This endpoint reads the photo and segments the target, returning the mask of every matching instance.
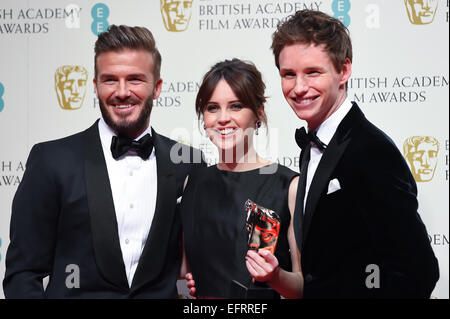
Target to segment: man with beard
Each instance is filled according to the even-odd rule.
[[[25,174],[13,200],[9,246],[6,257],[6,274],[3,284],[6,298],[175,298],[177,294],[176,284],[181,260],[181,230],[176,201],[181,195],[183,181],[193,167],[204,165],[201,152],[157,134],[150,126],[150,116],[153,100],[158,98],[162,84],[160,73],[161,58],[151,32],[145,28],[111,25],[107,32],[100,34],[95,45],[95,73],[94,84],[103,117],[85,131],[65,138],[35,145],[30,153]],[[43,278],[49,276],[46,290],[43,285]]]

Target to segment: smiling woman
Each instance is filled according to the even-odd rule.
[[[265,86],[260,73],[253,64],[236,59],[219,62],[205,75],[196,99],[196,110],[198,117],[204,121],[204,127],[213,143],[219,148],[219,168],[227,169],[227,166],[243,169],[254,168],[268,163],[260,158],[253,147],[253,134],[257,133],[262,124],[267,122],[264,107],[266,99],[264,95]]]
[[[199,118],[204,120],[204,127],[211,140],[219,150],[219,164],[194,171],[187,180],[180,209],[183,222],[184,238],[186,253],[183,270],[190,269],[195,280],[198,297],[229,298],[243,298],[234,288],[244,286],[251,290],[263,290],[268,294],[276,296],[276,292],[288,298],[295,298],[301,296],[302,277],[300,270],[300,256],[295,242],[292,224],[298,181],[297,174],[286,167],[269,162],[258,155],[253,146],[253,136],[266,119],[264,108],[265,97],[264,92],[265,86],[260,73],[252,63],[235,59],[216,63],[204,77],[196,99],[196,111]],[[248,202],[262,211],[272,212],[270,216],[280,216],[277,220],[277,234],[278,242],[275,249],[275,239],[268,235],[272,233],[273,228],[265,217],[250,219],[249,225],[256,225],[259,230],[250,235],[246,226]],[[263,245],[254,245],[263,241],[272,243],[273,250],[262,249]]]
[[[222,150],[222,154],[231,151],[235,153],[236,161],[239,161],[244,155],[249,153],[254,154],[252,133],[258,122],[258,118],[249,107],[244,106],[232,90],[225,80],[220,80],[215,89],[203,113],[205,128],[211,140],[218,148]],[[233,157],[225,156],[220,162],[228,162],[233,161]],[[242,154],[237,154],[239,149]],[[237,149],[238,145],[241,146]]]

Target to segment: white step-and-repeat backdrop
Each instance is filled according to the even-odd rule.
[[[282,96],[279,77],[270,48],[272,34],[278,22],[300,9],[307,8],[320,10],[339,18],[350,30],[354,47],[353,75],[349,83],[349,96],[358,103],[369,119],[391,136],[406,158],[411,159],[411,168],[418,184],[420,213],[427,227],[433,248],[439,260],[441,277],[433,293],[435,298],[449,298],[449,0],[443,0],[305,0],[195,0],[191,1],[151,0],[106,0],[102,2],[86,0],[0,0],[0,280],[4,277],[6,252],[9,241],[9,225],[12,199],[23,175],[28,154],[33,144],[69,135],[87,128],[101,115],[92,84],[94,47],[97,34],[112,24],[121,24],[145,26],[153,32],[162,55],[163,94],[155,103],[151,118],[152,126],[161,133],[202,149],[213,164],[216,160],[215,148],[200,133],[194,110],[195,97],[203,74],[217,61],[235,57],[253,61],[263,74],[266,85],[268,125],[267,134],[259,134],[256,141],[258,150],[267,157],[295,170],[299,169],[299,150],[294,140],[295,129],[306,124],[295,116]],[[409,154],[404,145],[410,142],[425,153]]]

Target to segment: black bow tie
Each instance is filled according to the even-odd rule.
[[[152,151],[153,147],[153,140],[151,134],[147,134],[137,141],[121,135],[112,137],[111,148],[111,152],[114,159],[117,159],[129,151],[135,151],[143,160],[147,159],[150,155]]]
[[[325,149],[328,146],[319,139],[314,131],[311,131],[307,133],[305,128],[303,127],[301,128],[296,130],[295,137],[296,141],[298,145],[301,149],[304,149],[306,145],[310,142],[313,142],[321,151]]]

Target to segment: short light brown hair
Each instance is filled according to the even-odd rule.
[[[284,47],[298,43],[305,44],[325,45],[325,48],[337,72],[340,72],[347,58],[352,62],[352,45],[348,29],[343,24],[340,20],[334,18],[320,11],[310,10],[300,10],[285,21],[279,24],[272,37],[272,49],[274,54],[276,66],[279,70],[279,57],[280,53]]]
[[[261,118],[259,113],[266,101],[266,97],[264,96],[265,86],[261,74],[253,63],[235,58],[234,59],[222,61],[214,65],[204,76],[197,95],[195,107],[199,120],[205,110],[210,99],[219,81],[224,79],[231,88],[240,101],[247,107],[251,109],[258,119],[267,124],[265,112],[263,110]]]
[[[161,56],[156,46],[155,40],[151,31],[144,27],[137,27],[139,26],[132,27],[124,25],[110,25],[107,31],[99,34],[97,41],[95,43],[95,56],[94,60],[95,70],[95,79],[97,76],[97,58],[100,54],[113,51],[118,52],[125,49],[140,50],[148,51],[152,55],[154,67],[153,74],[156,82],[160,77]]]

